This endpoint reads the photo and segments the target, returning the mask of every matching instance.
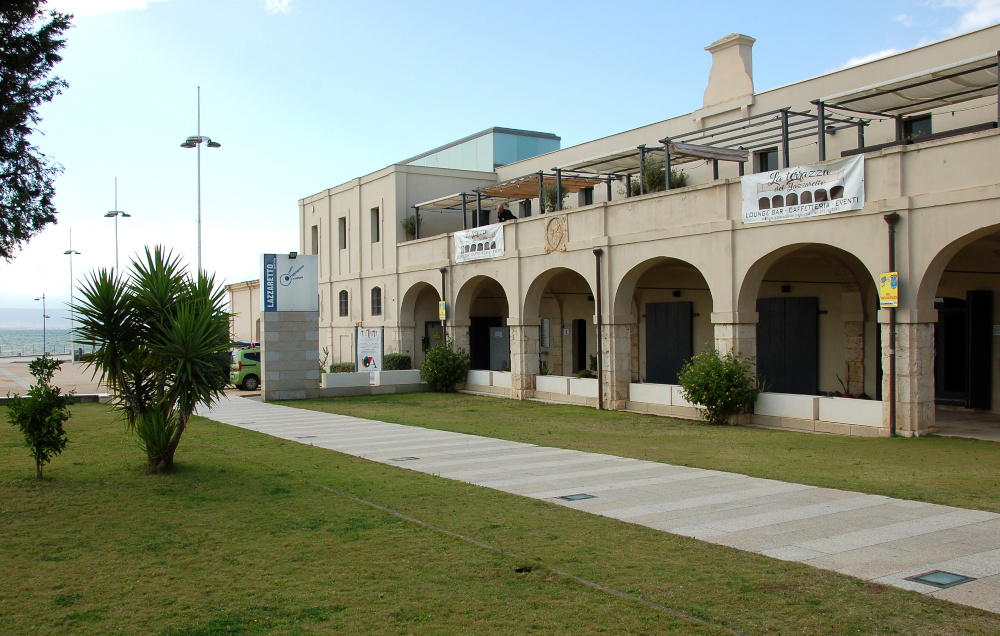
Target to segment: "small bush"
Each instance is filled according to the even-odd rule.
[[[686,400],[704,407],[703,418],[708,422],[715,424],[726,424],[731,415],[749,412],[760,392],[759,379],[751,372],[752,358],[742,358],[730,351],[722,357],[713,347],[693,357],[685,363],[678,377]]]
[[[411,358],[409,354],[397,353],[384,354],[383,361],[383,370],[389,371],[392,370],[410,370],[412,366]]]
[[[24,437],[25,444],[36,463],[36,478],[43,479],[43,466],[50,461],[52,457],[61,453],[68,441],[63,425],[71,416],[67,407],[73,403],[72,394],[61,394],[61,389],[51,384],[54,375],[60,368],[62,362],[44,355],[29,363],[29,371],[36,379],[35,385],[30,388],[25,398],[15,395],[7,402],[9,422],[20,429]]]
[[[351,362],[340,362],[332,364],[329,368],[331,373],[351,373],[355,372],[355,363]]]
[[[558,196],[558,190],[556,184],[550,184],[543,187],[542,198],[542,207],[545,212],[555,212],[559,207],[557,200]],[[563,189],[561,194],[563,202],[568,197],[569,193],[568,189]]]
[[[646,193],[659,192],[665,190],[665,165],[663,159],[656,157],[647,157],[642,175]],[[679,170],[671,169],[671,189],[680,188],[687,185],[688,175],[683,169]],[[640,192],[640,179],[632,179],[630,196],[638,196]]]
[[[447,346],[443,343],[437,345],[427,352],[425,360],[421,368],[421,375],[424,380],[431,384],[435,391],[444,392],[453,392],[457,383],[465,381],[470,365],[469,354],[463,349],[455,350],[453,341],[449,341]]]

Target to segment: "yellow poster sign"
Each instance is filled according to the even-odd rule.
[[[443,321],[446,320],[446,301],[439,301],[439,320]]]
[[[898,299],[899,287],[898,272],[887,272],[880,274],[879,287],[880,307],[885,308],[894,308],[898,307]]]

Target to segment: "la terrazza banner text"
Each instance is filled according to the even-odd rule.
[[[862,209],[865,204],[864,177],[864,155],[860,155],[846,159],[817,166],[808,165],[742,176],[742,216],[745,224],[810,217]]]
[[[455,255],[456,262],[463,262],[500,257],[504,255],[504,224],[498,223],[492,225],[460,231],[454,233]]]

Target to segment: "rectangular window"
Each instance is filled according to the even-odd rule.
[[[540,347],[550,347],[550,321],[546,318],[541,318],[540,339]]]
[[[371,231],[372,243],[378,243],[380,240],[380,211],[377,207],[371,209]]]
[[[348,316],[349,312],[349,298],[347,290],[342,290],[339,294],[339,316],[343,317]]]
[[[594,202],[594,189],[591,187],[581,189],[580,194],[581,192],[580,202],[581,206],[592,205]]]
[[[527,199],[522,202],[522,210],[521,217],[523,218],[530,217],[532,209],[531,206],[531,199]]]
[[[903,123],[904,139],[910,142],[917,141],[932,134],[932,120],[931,115],[926,115],[905,119]]]
[[[759,151],[754,153],[755,173],[774,171],[779,169],[778,154],[777,148]]]
[[[311,228],[311,247],[312,251],[310,253],[314,255],[319,254],[319,226],[314,224]]]
[[[381,288],[376,287],[371,290],[371,316],[380,316],[382,313],[382,299]]]
[[[347,217],[340,217],[338,220],[338,227],[339,249],[343,250],[347,248]]]

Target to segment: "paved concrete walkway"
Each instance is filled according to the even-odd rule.
[[[785,560],[794,561],[1000,613],[1000,515],[991,513],[795,484],[728,473],[494,439],[302,410],[232,396],[205,415],[213,420],[278,437],[381,462],[563,505],[568,507]],[[904,579],[937,569],[977,579],[945,589]],[[571,501],[559,497],[580,494],[592,497]]]

